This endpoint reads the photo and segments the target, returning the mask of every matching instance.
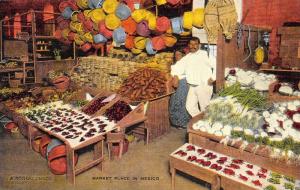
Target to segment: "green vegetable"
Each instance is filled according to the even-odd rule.
[[[282,175],[278,173],[274,172],[272,172],[271,175],[272,179],[273,178],[279,179],[282,178]]]
[[[284,185],[285,189],[292,190],[294,190],[294,185],[291,183],[284,183]]]
[[[244,135],[245,140],[250,143],[251,143],[255,142],[255,137],[251,135]]]
[[[276,190],[276,187],[275,187],[271,185],[268,186],[263,189],[266,190]]]
[[[262,144],[266,145],[270,145],[270,141],[269,137],[263,137],[262,140]]]
[[[267,180],[271,183],[276,184],[280,184],[280,178],[272,178],[274,177],[270,178]]]
[[[287,176],[284,176],[284,180],[285,179],[290,182],[295,183],[295,178]]]
[[[242,131],[236,131],[232,130],[231,132],[231,136],[235,138],[241,138],[239,137],[244,138],[244,132]]]
[[[232,96],[238,100],[238,102],[242,104],[242,105],[251,109],[265,109],[267,105],[267,99],[266,97],[261,95],[259,92],[254,89],[241,89],[241,85],[238,83],[236,83],[228,87],[226,87],[221,91],[219,92],[219,96],[224,96],[222,97],[228,96]]]

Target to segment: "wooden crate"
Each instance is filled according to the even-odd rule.
[[[275,85],[276,86],[279,82],[277,81],[275,82],[271,84],[270,83],[268,95],[268,100],[271,102],[282,102],[287,101],[300,100],[300,97],[298,96],[286,96],[282,95],[277,92],[274,92]]]
[[[269,154],[264,151],[259,151],[255,152],[248,151],[247,148],[243,151],[235,147],[227,145],[221,144],[219,141],[225,137],[217,137],[213,135],[203,132],[199,130],[193,130],[192,125],[204,116],[201,114],[191,119],[188,125],[188,133],[189,143],[201,146],[201,147],[215,151],[219,153],[223,154],[255,164],[265,168],[285,175],[292,176],[298,179],[300,178],[300,164],[290,164],[285,161],[272,159]]]
[[[152,140],[170,131],[169,110],[169,103],[170,95],[172,94],[167,94],[167,95],[154,99],[148,102],[146,113],[147,120],[145,122],[145,127],[147,127],[150,131],[150,140]]]

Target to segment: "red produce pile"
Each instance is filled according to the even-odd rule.
[[[102,97],[100,98],[99,98],[92,102],[88,107],[83,110],[84,113],[88,115],[92,115],[102,108],[102,107],[108,103],[109,102],[102,103],[102,101],[107,97]]]
[[[116,103],[110,108],[106,111],[104,115],[107,116],[110,121],[114,121],[117,122],[119,121],[129,113],[133,110],[131,108],[126,102],[122,101],[119,101]]]

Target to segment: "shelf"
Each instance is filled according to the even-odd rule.
[[[59,62],[66,61],[75,61],[75,59],[67,59],[57,60],[53,59],[55,60],[50,60],[36,61],[40,63],[41,63],[45,62],[43,63],[47,62],[51,62],[50,61],[52,62],[55,61]]]
[[[36,45],[50,45],[52,44],[46,43],[36,43]]]
[[[36,52],[49,52],[51,50],[36,50]]]
[[[300,70],[294,70],[280,69],[260,69],[260,71],[271,72],[280,72],[295,73],[300,73]]]
[[[23,68],[14,68],[10,69],[1,69],[0,72],[1,73],[13,72],[18,71],[23,71]]]
[[[24,69],[29,70],[34,70],[34,67],[27,67]]]
[[[54,36],[35,36],[35,38],[44,39],[56,39],[56,37]]]

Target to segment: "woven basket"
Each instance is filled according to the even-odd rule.
[[[212,3],[214,1],[209,1],[205,9],[204,14],[204,29],[206,30],[207,34],[208,41],[209,43],[213,43],[215,44],[217,42],[218,34],[220,27],[218,15],[218,10],[216,6]]]
[[[21,80],[19,79],[10,79],[9,82],[10,87],[13,88],[18,88],[21,84]]]
[[[223,34],[225,35],[226,39],[231,39],[236,27],[237,21],[237,14],[234,2],[232,4],[229,2],[227,4],[217,8],[219,16],[219,22],[223,30]]]
[[[279,82],[277,81],[275,82],[271,84],[270,83],[269,89],[269,93],[267,94],[269,94],[268,98],[270,102],[280,102],[289,101],[300,100],[300,97],[298,96],[286,96],[279,94],[281,93],[276,92],[275,88],[277,87],[275,86],[279,84]]]

